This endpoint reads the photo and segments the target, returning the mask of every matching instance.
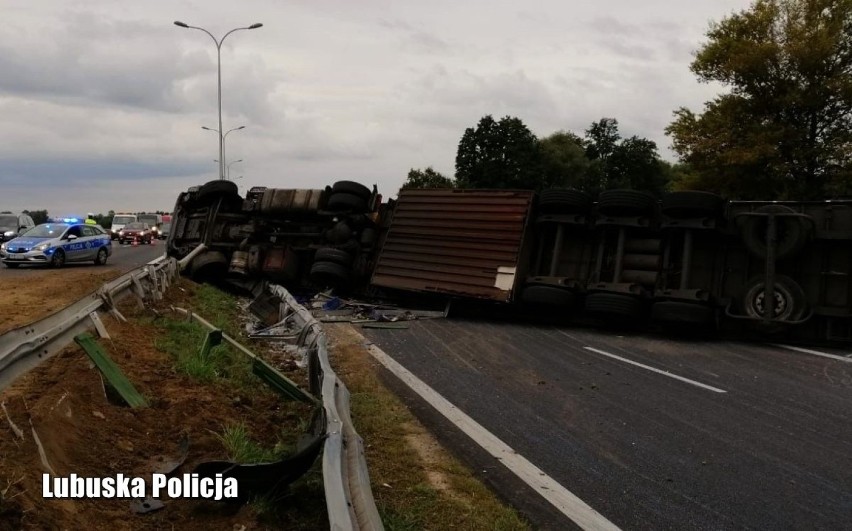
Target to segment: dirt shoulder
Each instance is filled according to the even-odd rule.
[[[103,284],[120,276],[122,271],[115,267],[87,268],[70,268],[58,271],[46,270],[31,278],[4,277],[0,278],[0,334],[48,316],[100,288]]]

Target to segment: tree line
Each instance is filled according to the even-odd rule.
[[[701,83],[717,82],[727,90],[705,104],[700,114],[684,107],[674,110],[674,119],[665,131],[679,160],[675,165],[660,158],[655,142],[638,136],[622,138],[615,118],[603,118],[593,123],[581,134],[561,130],[539,140],[518,117],[506,116],[497,121],[489,114],[464,131],[457,149],[454,177],[447,177],[431,168],[411,169],[402,188],[444,187],[542,189],[566,186],[592,193],[615,188],[644,190],[658,195],[669,190],[706,190],[731,199],[771,199],[812,200],[852,196],[852,0],[756,0],[749,8],[710,24],[706,41],[697,52],[690,68]]]

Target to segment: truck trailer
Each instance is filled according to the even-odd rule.
[[[352,295],[401,294],[453,300],[472,300],[595,321],[674,331],[712,329],[723,334],[756,333],[766,337],[825,342],[852,342],[852,200],[814,202],[732,201],[701,191],[672,192],[660,198],[635,190],[607,190],[594,197],[576,190],[556,189],[546,191],[453,189],[400,190],[398,197],[384,202],[376,187],[343,180],[321,189],[305,190],[253,187],[242,197],[230,181],[213,181],[178,194],[166,253],[181,259],[202,243],[207,249],[193,259],[186,273],[207,280],[263,278],[297,289],[334,289]]]

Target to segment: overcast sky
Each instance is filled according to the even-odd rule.
[[[535,0],[529,1],[479,0],[418,2],[409,0],[240,0],[149,0],[134,2],[108,0],[0,0],[0,210],[47,209],[52,215],[115,211],[170,210],[180,190],[217,178],[218,135],[200,127],[217,128],[216,46],[202,31],[173,26],[175,19],[207,29],[219,38],[230,29],[260,22],[263,28],[232,33],[222,44],[223,130],[246,126],[226,137],[226,156],[231,174],[243,191],[249,186],[320,188],[342,178],[377,185],[386,197],[395,194],[410,169],[430,166],[451,177],[460,135],[485,115],[519,117],[540,138],[559,130],[581,132],[600,117],[616,117],[624,136],[639,135],[655,140],[664,158],[673,159],[663,130],[679,105],[698,110],[720,87],[699,84],[688,67],[711,22],[750,6],[749,0]]]

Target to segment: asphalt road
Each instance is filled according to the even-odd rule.
[[[123,245],[113,242],[113,252],[106,265],[117,267],[123,272],[129,271],[146,263],[162,255],[165,251],[164,241],[158,241],[153,245],[143,245],[137,246]],[[0,278],[35,278],[47,274],[53,274],[55,270],[39,266],[22,266],[13,270],[0,265]],[[81,268],[98,267],[90,262],[84,263],[69,263],[64,267],[71,268]]]
[[[642,335],[626,336],[591,329],[450,320],[414,321],[408,330],[363,330],[368,339],[508,445],[616,525],[624,529],[850,529],[852,525],[852,363],[768,345],[731,342],[690,342]],[[388,373],[386,380],[452,451],[474,466],[499,494],[522,511],[538,528],[569,529],[571,522]],[[850,351],[815,349],[844,357]]]

